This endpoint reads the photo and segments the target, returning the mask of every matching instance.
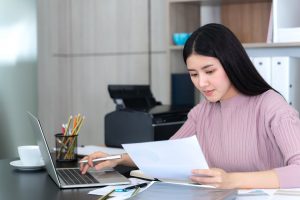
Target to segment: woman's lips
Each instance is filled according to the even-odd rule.
[[[207,91],[203,91],[205,96],[212,96],[214,91],[215,90],[205,90]]]

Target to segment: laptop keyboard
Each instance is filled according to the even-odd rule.
[[[81,173],[79,169],[75,168],[71,168],[69,169],[57,169],[57,172],[60,178],[62,178],[64,182],[68,185],[83,184],[99,183],[91,174],[87,173],[83,175]]]

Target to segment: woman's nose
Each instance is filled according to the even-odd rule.
[[[199,87],[202,88],[208,85],[208,82],[206,77],[204,76],[199,76],[198,83]]]

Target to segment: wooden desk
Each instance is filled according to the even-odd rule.
[[[57,186],[45,170],[35,171],[20,171],[13,168],[9,163],[14,159],[4,159],[0,161],[0,199],[3,200],[62,200],[60,199],[69,200],[95,200],[99,198],[99,196],[89,195],[88,192],[96,188],[65,189],[63,190],[58,188]]]

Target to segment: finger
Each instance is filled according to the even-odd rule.
[[[95,169],[98,170],[107,168],[111,168],[117,165],[114,163],[116,162],[109,160],[101,162],[99,164],[95,165]]]
[[[194,169],[193,171],[192,169],[192,174],[198,175],[209,176],[215,176],[215,172],[213,170],[209,169]]]
[[[83,174],[87,173],[86,172],[89,168],[94,166],[93,159],[101,157],[103,157],[107,156],[107,154],[102,152],[96,152],[89,155],[90,156],[86,156],[80,160],[83,161],[81,160],[86,160],[89,162],[85,163],[80,163],[80,169],[82,173]]]
[[[90,167],[88,164],[85,164],[82,169],[81,173],[84,174],[87,172]]]
[[[220,177],[219,176],[215,177],[204,177],[194,176],[189,177],[191,178],[191,180],[198,183],[210,185],[215,184],[220,184],[222,181]]]
[[[97,152],[93,153],[88,156],[88,163],[90,167],[94,167],[94,163],[93,160],[97,158],[106,157],[108,154],[101,152]]]
[[[81,172],[83,168],[85,164],[86,163],[80,163],[80,168]],[[88,158],[88,156],[83,157],[79,162],[82,161],[89,159]]]

